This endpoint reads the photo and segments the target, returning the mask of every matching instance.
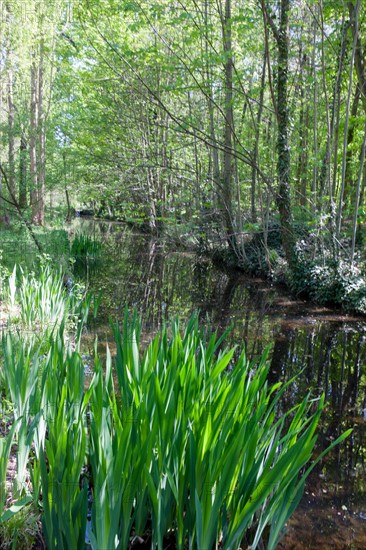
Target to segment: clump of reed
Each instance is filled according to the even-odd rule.
[[[95,260],[99,258],[102,250],[102,243],[97,239],[86,234],[80,233],[82,234],[76,234],[72,243],[71,250],[71,254],[77,259],[82,259]]]
[[[78,327],[78,318],[84,315],[86,301],[90,300],[79,283],[73,283],[71,288],[65,284],[65,276],[62,269],[56,269],[43,258],[37,272],[24,270],[19,266],[15,265],[11,273],[3,283],[3,301],[2,308],[3,312],[2,319],[3,325],[11,325],[25,336],[37,336],[39,341],[44,340],[63,323],[67,326],[69,333],[77,333]]]
[[[23,428],[26,443],[32,442],[26,449],[32,480],[31,496],[41,506],[44,537],[49,548],[84,548],[87,539],[92,549],[109,548],[128,549],[133,537],[141,537],[154,548],[163,549],[168,539],[180,550],[187,547],[205,550],[219,546],[225,549],[239,548],[243,540],[254,549],[259,545],[265,533],[267,549],[276,548],[286,522],[295,509],[302,495],[306,478],[317,461],[311,461],[316,440],[316,431],[324,405],[324,397],[312,399],[309,395],[287,413],[278,414],[278,405],[288,384],[270,386],[267,381],[268,367],[265,354],[258,362],[248,362],[243,352],[237,359],[235,349],[224,348],[224,340],[199,328],[198,319],[195,314],[183,330],[177,321],[157,335],[143,352],[140,343],[140,321],[137,316],[126,313],[122,326],[117,323],[113,327],[116,355],[113,360],[108,350],[104,365],[95,348],[95,373],[89,386],[85,389],[83,363],[78,350],[72,351],[64,340],[64,323],[51,335],[48,353],[40,358],[40,351],[15,357],[9,342],[15,335],[5,337],[2,354],[7,362],[5,377],[8,398],[20,413],[7,437],[17,437]],[[6,439],[1,448],[0,475],[6,460],[10,442]],[[28,389],[19,396],[13,395],[11,386],[14,380]],[[348,436],[348,431],[335,441],[327,451]]]

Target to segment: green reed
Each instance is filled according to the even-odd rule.
[[[198,317],[193,315],[183,331],[177,321],[156,336],[143,351],[140,342],[141,323],[136,314],[130,317],[126,311],[122,326],[113,325],[113,334],[116,351],[113,361],[108,350],[104,366],[95,348],[95,372],[89,387],[85,388],[83,365],[78,349],[72,352],[66,342],[64,322],[51,335],[46,355],[35,348],[14,355],[9,337],[3,340],[4,353],[7,357],[6,376],[9,386],[9,398],[20,412],[19,423],[26,417],[27,441],[32,440],[32,453],[28,452],[35,501],[40,502],[44,535],[48,548],[85,548],[86,534],[92,548],[128,549],[132,535],[144,537],[151,532],[151,547],[161,549],[174,539],[176,548],[213,549],[219,545],[224,549],[238,549],[243,541],[254,549],[265,541],[267,549],[275,548],[281,538],[285,524],[302,496],[306,477],[324,454],[347,437],[347,431],[312,463],[318,423],[324,406],[324,398],[314,399],[307,395],[293,410],[278,415],[278,405],[289,384],[270,386],[267,381],[269,369],[266,354],[257,362],[248,362],[243,352],[238,356],[235,349],[224,349],[224,340],[199,328]],[[88,493],[91,501],[91,520],[87,529]],[[4,442],[2,460],[9,449]],[[33,413],[27,416],[27,409],[33,407]]]

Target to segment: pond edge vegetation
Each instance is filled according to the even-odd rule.
[[[1,488],[8,487],[1,495],[0,534],[25,506],[39,512],[42,522],[42,535],[48,548],[117,548],[126,549],[139,540],[161,549],[169,542],[180,548],[238,548],[243,541],[254,548],[265,540],[268,549],[276,547],[286,522],[300,501],[307,476],[324,454],[347,437],[351,430],[343,434],[315,459],[316,430],[324,405],[324,395],[318,399],[307,396],[291,410],[284,413],[281,409],[281,395],[295,380],[269,387],[267,376],[269,367],[265,354],[256,362],[248,362],[243,351],[225,348],[225,339],[200,328],[195,313],[184,328],[176,320],[166,327],[143,350],[140,343],[141,324],[137,314],[126,311],[121,327],[117,322],[112,325],[116,355],[112,358],[108,348],[105,361],[99,358],[96,341],[94,353],[94,375],[89,385],[85,386],[83,358],[80,353],[80,339],[93,300],[86,295],[71,310],[79,321],[70,324],[65,312],[36,335],[21,330],[26,326],[20,313],[18,330],[3,329],[0,378],[4,399],[0,462]],[[39,276],[43,291],[35,289],[35,295],[44,295],[49,302],[53,295],[43,290],[62,281],[61,274],[41,265]],[[15,453],[16,469],[10,487],[6,477],[10,452]],[[8,294],[22,307],[28,303],[21,288]],[[67,301],[70,295],[64,289],[57,299]],[[9,509],[7,498],[9,488],[14,502]],[[42,302],[34,300],[36,312],[42,308]]]

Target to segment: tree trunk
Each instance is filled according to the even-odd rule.
[[[31,187],[30,192],[30,200],[32,208],[32,223],[37,223],[38,215],[38,199],[37,190],[38,186],[37,175],[37,157],[36,148],[37,126],[37,70],[34,60],[31,69],[31,94],[30,117],[30,133],[29,142],[30,164]]]
[[[347,48],[347,34],[348,28],[343,19],[342,26],[342,36],[338,64],[338,70],[334,86],[333,97],[331,121],[332,150],[333,158],[333,172],[332,183],[330,191],[330,211],[332,211],[332,203],[336,190],[338,159],[337,151],[338,152],[339,127],[341,86],[343,71],[345,63]],[[334,227],[334,217],[331,217],[332,223]]]
[[[290,191],[290,155],[288,143],[288,125],[289,121],[288,110],[288,16],[290,0],[281,0],[280,26],[277,33],[278,59],[277,98],[278,134],[277,138],[278,158],[277,168],[279,183],[277,202],[280,218],[282,243],[287,261],[290,269],[295,268],[296,261],[295,250],[296,241],[293,226]]]
[[[8,103],[8,152],[9,174],[8,181],[9,179],[9,189],[11,196],[11,201],[16,196],[15,183],[15,141],[14,128],[15,110],[13,94],[13,73],[10,67],[8,74],[8,93],[7,97]]]
[[[224,154],[223,165],[222,188],[222,200],[224,211],[226,236],[230,248],[236,254],[237,250],[234,226],[233,221],[232,197],[233,191],[233,171],[234,167],[233,160],[233,109],[232,105],[233,99],[233,70],[232,47],[231,10],[231,0],[225,0],[225,12],[223,25],[224,50],[226,59],[225,68],[225,112],[224,135]]]
[[[43,88],[44,66],[44,41],[42,37],[40,45],[40,58],[38,72],[38,130],[39,152],[38,179],[38,187],[37,191],[38,201],[37,224],[44,226],[45,193],[46,160],[46,144],[45,121],[45,116],[43,106]]]
[[[358,214],[358,210],[360,202],[360,192],[364,169],[366,149],[366,123],[365,121],[364,132],[364,138],[361,150],[359,170],[356,189],[355,196],[355,203],[353,220],[352,229],[352,237],[351,260],[352,265],[354,261],[355,252],[356,238],[357,226]]]
[[[256,121],[255,139],[254,148],[252,171],[251,178],[251,220],[254,224],[257,220],[256,205],[256,187],[257,167],[259,163],[259,148],[260,128],[263,110],[264,102],[264,96],[265,80],[267,60],[267,48],[265,48],[262,67],[260,92],[258,109]]]
[[[343,147],[342,162],[342,175],[336,221],[336,234],[337,250],[340,237],[342,223],[344,194],[347,162],[347,142],[349,122],[350,115],[351,101],[353,77],[353,70],[357,45],[358,29],[358,19],[361,0],[357,0],[357,3],[353,12],[352,13],[351,24],[353,31],[353,43],[350,64],[349,80],[346,110]]]
[[[299,187],[299,194],[300,192],[299,202],[302,207],[306,207],[307,203],[307,175],[308,153],[308,124],[309,112],[308,101],[305,100],[306,94],[304,80],[305,80],[304,73],[304,69],[307,63],[307,55],[303,53],[302,43],[301,45],[299,54],[300,62],[300,88],[299,92],[300,98],[299,133],[299,153],[297,165],[297,179]]]
[[[353,99],[351,111],[351,118],[349,122],[347,137],[347,145],[345,177],[344,198],[344,202],[346,206],[350,202],[354,202],[354,178],[352,172],[352,164],[353,156],[352,147],[351,147],[354,140],[355,126],[356,126],[355,121],[357,115],[360,97],[360,90],[358,85]]]
[[[296,237],[294,231],[291,204],[290,181],[290,155],[288,143],[288,130],[289,126],[288,103],[288,58],[289,54],[288,33],[288,16],[290,4],[290,0],[281,0],[280,5],[280,16],[279,27],[277,27],[270,13],[270,9],[265,1],[261,0],[261,6],[266,22],[270,27],[277,44],[278,59],[277,74],[277,103],[275,110],[277,117],[277,161],[278,191],[276,195],[276,201],[280,219],[281,240],[285,255],[290,271],[294,272],[297,266],[296,251]]]
[[[352,2],[348,2],[348,6],[350,17],[352,31],[355,42],[355,67],[359,85],[361,96],[361,100],[366,114],[366,75],[365,54],[364,49],[362,46],[359,29],[359,25],[357,24],[358,18],[359,2],[354,3]]]
[[[313,167],[312,190],[312,200],[315,209],[317,206],[317,190],[318,168],[318,153],[317,116],[317,104],[318,100],[317,93],[317,84],[316,55],[316,23],[317,22],[313,21],[313,41],[312,60],[313,82],[313,108],[314,112],[313,123],[313,149],[314,163]]]
[[[324,38],[325,34],[324,29],[323,6],[322,0],[320,0],[320,6],[321,36],[321,61],[322,83],[325,105],[327,136],[325,153],[319,177],[319,207],[322,211],[322,204],[324,195],[328,191],[329,195],[331,192],[331,174],[330,170],[331,158],[331,140],[332,136],[331,131],[331,125],[327,86],[325,61],[324,44]]]
[[[27,164],[26,160],[27,150],[27,144],[24,136],[22,134],[20,144],[19,169],[19,207],[22,209],[26,208],[27,204]]]
[[[220,197],[221,193],[220,182],[220,166],[219,151],[217,145],[214,116],[214,110],[213,93],[211,69],[209,62],[209,43],[208,30],[210,22],[208,17],[209,13],[208,8],[208,0],[205,0],[204,11],[205,44],[206,62],[206,78],[207,98],[209,117],[209,133],[212,145],[209,150],[209,153],[212,158],[212,167],[210,171],[214,189],[214,206],[220,206]]]

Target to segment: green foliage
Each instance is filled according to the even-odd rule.
[[[95,348],[95,373],[89,388],[85,390],[82,359],[78,352],[73,352],[65,344],[63,324],[51,338],[47,355],[40,362],[38,349],[25,348],[19,341],[20,351],[14,354],[14,336],[4,336],[5,373],[10,397],[19,416],[1,450],[1,473],[4,478],[11,442],[16,432],[19,436],[23,417],[27,418],[27,440],[34,442],[31,471],[35,503],[41,495],[43,533],[49,548],[84,548],[88,509],[88,486],[92,496],[91,523],[88,536],[92,548],[128,548],[132,532],[143,537],[151,529],[152,545],[162,549],[167,537],[174,535],[177,548],[184,549],[188,540],[191,547],[211,548],[221,540],[222,548],[237,548],[243,539],[255,549],[268,527],[268,548],[275,548],[285,523],[296,507],[302,494],[306,477],[315,463],[306,469],[316,442],[315,433],[323,406],[323,398],[314,401],[308,396],[292,410],[278,417],[277,406],[288,384],[270,387],[267,382],[268,366],[265,355],[258,363],[248,363],[243,352],[235,361],[235,349],[223,349],[223,339],[199,329],[197,316],[193,316],[182,333],[177,321],[161,331],[143,353],[140,346],[140,322],[135,314],[131,319],[126,311],[122,329],[117,323],[113,328],[117,354],[113,365],[108,350],[105,371]],[[18,397],[11,392],[17,382],[23,390]],[[346,438],[344,433],[332,446]]]
[[[97,260],[100,256],[102,249],[102,243],[95,238],[81,233],[76,235],[72,243],[71,249],[71,253],[76,259],[91,260]]]
[[[15,422],[5,437],[0,437],[0,519],[3,514],[6,501],[6,478],[8,463],[10,452],[14,437],[14,433],[16,428]]]
[[[85,540],[88,500],[87,484],[80,482],[86,451],[86,435],[84,419],[85,402],[80,401],[83,397],[83,366],[79,355],[67,353],[66,358],[58,356],[63,362],[62,366],[51,360],[47,364],[54,372],[48,372],[47,377],[59,376],[59,371],[56,367],[64,368],[64,377],[59,386],[60,393],[55,401],[48,402],[47,435],[45,442],[44,452],[40,451],[40,474],[43,512],[42,521],[44,537],[49,548],[83,548]],[[73,386],[76,381],[80,383]],[[50,351],[52,357],[52,347]]]
[[[84,287],[65,275],[61,268],[54,269],[49,255],[38,256],[38,268],[34,271],[23,270],[15,265],[11,275],[5,277],[2,284],[3,300],[0,311],[3,324],[7,323],[21,332],[25,339],[37,337],[39,342],[46,341],[49,335],[64,323],[66,326],[70,336],[79,337],[78,333],[80,328],[78,319],[83,317],[85,312],[89,307],[92,297],[86,296]],[[98,306],[98,299],[95,303],[96,310]]]
[[[38,373],[39,365],[38,355],[34,353],[34,348],[32,344],[28,344],[19,345],[19,338],[9,333],[2,334],[2,350],[4,375],[6,396],[13,406],[14,422],[14,428],[16,425],[17,447],[17,472],[13,490],[14,496],[20,496],[23,492],[23,484],[25,480],[27,464],[34,431],[36,426],[37,421],[32,416],[32,411],[36,410],[39,403]]]
[[[289,284],[293,291],[299,294],[307,295],[316,302],[322,304],[334,304],[342,306],[347,310],[366,314],[366,278],[359,257],[352,264],[344,252],[336,261],[330,253],[328,243],[328,249],[324,243],[321,251],[314,250],[314,246],[303,240],[297,242],[297,263],[296,270],[291,274],[287,274]]]
[[[0,524],[0,545],[3,550],[29,550],[33,548],[40,539],[41,535],[40,524],[39,525],[40,514],[36,507],[31,505],[32,506],[25,506],[19,510],[15,511],[11,518]]]
[[[299,473],[310,458],[316,440],[314,434],[323,405],[322,399],[316,407],[308,396],[296,409],[277,420],[275,410],[284,388],[267,386],[268,367],[264,356],[258,365],[248,364],[243,353],[237,361],[233,361],[234,350],[219,350],[222,342],[213,335],[210,339],[200,330],[195,316],[190,320],[182,337],[177,322],[172,325],[170,339],[166,330],[151,343],[141,359],[139,352],[139,322],[135,318],[130,326],[126,315],[122,335],[117,325],[114,331],[117,347],[116,368],[122,400],[120,414],[122,421],[125,410],[125,422],[133,419],[137,429],[137,441],[140,449],[151,448],[152,452],[145,465],[145,473],[134,491],[136,501],[147,483],[152,514],[153,543],[162,549],[164,536],[174,529],[178,548],[183,548],[185,539],[198,548],[211,548],[222,537],[223,548],[235,548],[254,525],[253,547],[257,546],[266,525],[270,526],[269,548],[275,548],[285,522],[296,506],[301,496],[306,475],[299,477]]]
[[[85,418],[83,366],[80,355],[76,352],[72,353],[66,344],[65,323],[67,318],[63,315],[49,332],[42,331],[38,338],[32,333],[25,337],[23,332],[13,333],[8,330],[2,333],[2,347],[0,355],[0,367],[3,386],[2,390],[11,405],[12,416],[6,422],[10,426],[8,435],[0,439],[0,482],[2,488],[0,506],[0,535],[6,544],[6,534],[13,529],[15,542],[19,539],[19,548],[27,537],[28,528],[18,513],[33,499],[36,506],[42,494],[44,532],[50,547],[81,548],[85,540],[87,505],[87,488],[78,490],[86,449]],[[16,451],[17,467],[16,474],[9,489],[15,502],[12,506],[3,512],[7,494],[5,483],[9,455],[13,441],[17,443]],[[91,297],[81,303],[71,302],[62,310],[79,317],[76,337],[77,350],[82,328],[86,321]],[[59,279],[48,267],[42,267],[41,272],[42,283],[47,289],[49,281],[57,286]],[[46,318],[42,302],[35,302],[35,318]],[[24,483],[27,469],[29,469],[32,482],[32,494],[29,494],[29,486]],[[18,536],[16,532],[17,526],[25,531]],[[58,297],[67,302],[66,292]],[[60,525],[55,523],[55,518],[59,518]]]
[[[0,301],[6,298],[8,287],[7,283],[9,276],[10,275],[8,270],[4,267],[2,260],[2,252],[0,249]]]

